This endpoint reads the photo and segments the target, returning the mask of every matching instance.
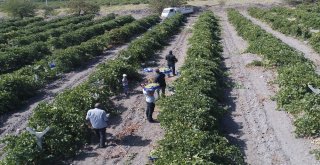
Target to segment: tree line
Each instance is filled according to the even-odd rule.
[[[17,18],[34,17],[37,9],[39,9],[38,6],[34,3],[36,2],[43,1],[41,0],[5,0],[4,2],[3,0],[2,10],[6,12],[11,16]],[[70,9],[70,12],[78,15],[85,14],[95,14],[99,12],[100,10],[100,5],[97,3],[92,1],[86,0],[69,0],[67,3],[66,7]],[[149,7],[156,12],[160,12],[166,7],[173,7],[180,6],[186,4],[188,0],[149,0]],[[54,8],[49,6],[48,6],[43,7],[43,8],[45,17],[49,15],[53,14]]]

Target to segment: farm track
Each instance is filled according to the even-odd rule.
[[[272,29],[268,24],[257,19],[249,15],[249,13],[245,10],[240,10],[240,13],[255,24],[259,26],[266,31],[271,34],[275,37],[279,39],[286,44],[295,49],[299,52],[303,53],[304,57],[308,59],[313,62],[316,67],[316,70],[319,75],[320,72],[320,55],[313,50],[312,47],[304,42],[297,39],[293,37],[287,36],[286,35],[282,33]]]
[[[47,102],[53,101],[55,96],[63,91],[74,87],[85,81],[91,73],[93,73],[98,65],[105,62],[110,59],[114,58],[119,51],[126,48],[128,46],[126,45],[106,51],[103,55],[90,62],[88,66],[84,69],[83,69],[66,74],[60,79],[49,84],[42,90],[39,95],[34,97],[30,99],[25,107],[20,110],[16,112],[4,114],[0,117],[0,139],[4,137],[5,135],[10,134],[19,134],[21,130],[25,129],[27,125],[29,117],[31,116],[34,108],[36,108],[39,103],[43,101],[49,101]],[[4,147],[0,145],[0,150]]]
[[[111,164],[130,164],[139,165],[148,163],[148,157],[150,153],[155,147],[157,142],[163,138],[164,132],[160,127],[160,123],[147,123],[145,116],[145,97],[143,96],[141,87],[134,87],[130,96],[130,98],[125,99],[120,96],[114,99],[114,103],[118,107],[120,112],[122,112],[121,116],[110,119],[110,126],[107,130],[107,148],[94,150],[95,145],[90,145],[84,148],[71,164],[79,165],[94,164],[98,165]],[[188,17],[188,21],[185,25],[180,34],[176,35],[165,49],[156,55],[157,56],[154,60],[157,62],[157,66],[166,66],[165,55],[168,54],[169,50],[173,50],[173,53],[178,59],[176,66],[178,70],[183,65],[188,45],[188,39],[191,35],[189,28],[191,27],[196,20],[196,17]],[[166,78],[167,84],[171,84],[177,77],[169,77],[171,78]],[[159,108],[156,106],[154,114],[154,119],[159,113]],[[142,73],[144,76],[149,77],[150,75]]]
[[[215,13],[220,17],[222,29],[222,41],[224,48],[224,55],[226,68],[230,73],[229,79],[235,86],[231,89],[226,90],[226,103],[230,109],[230,113],[223,119],[222,124],[225,132],[228,136],[229,140],[240,147],[245,156],[247,164],[290,164],[297,165],[306,164],[315,165],[320,163],[315,160],[314,156],[308,153],[313,147],[309,140],[295,138],[294,129],[291,117],[285,111],[276,111],[276,102],[271,100],[277,90],[277,86],[271,82],[275,80],[276,73],[272,70],[267,70],[261,67],[249,67],[246,65],[255,60],[261,60],[261,57],[254,54],[243,53],[248,46],[247,42],[237,35],[234,27],[228,22],[226,10],[217,8],[212,8]]]

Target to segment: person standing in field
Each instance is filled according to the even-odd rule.
[[[123,90],[126,96],[128,96],[128,89],[129,91],[128,82],[127,75],[125,74],[123,74],[122,84],[123,88]]]
[[[168,56],[167,54],[165,58],[167,61],[167,63],[169,70],[170,68],[174,76],[176,75],[175,70],[175,63],[178,61],[176,57],[173,55],[171,50],[170,49]]]
[[[159,71],[161,70],[157,69],[155,71],[157,75],[156,74],[155,83],[158,83],[160,85],[160,89],[157,89],[158,98],[159,96],[160,98],[160,91],[161,89],[161,94],[164,98],[165,96],[165,89],[166,87],[165,74]]]
[[[95,131],[98,136],[99,136],[100,140],[100,142],[98,148],[104,148],[107,146],[105,145],[106,139],[106,130],[109,114],[105,114],[107,113],[102,109],[102,105],[100,103],[96,103],[94,109],[90,109],[87,113],[86,118],[87,121],[90,121],[92,127]]]
[[[155,102],[154,91],[151,91],[144,88],[144,85],[140,86],[143,88],[143,94],[145,95],[146,99],[147,108],[146,109],[146,115],[147,119],[150,123],[154,122],[152,115],[154,111],[155,106]]]

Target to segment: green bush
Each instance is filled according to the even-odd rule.
[[[86,14],[97,14],[100,10],[100,6],[97,4],[93,3],[89,1],[83,0],[70,0],[67,5],[70,9],[72,14],[73,13],[76,13],[77,15]]]

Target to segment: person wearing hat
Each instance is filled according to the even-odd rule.
[[[106,139],[106,130],[109,114],[105,114],[107,113],[102,109],[102,105],[100,103],[96,103],[94,109],[90,109],[87,113],[86,118],[86,120],[90,122],[92,127],[95,131],[98,136],[99,136],[100,140],[100,142],[98,148],[104,148],[107,146],[105,145]]]
[[[167,64],[169,69],[171,69],[174,76],[176,75],[175,72],[175,63],[178,61],[177,58],[173,55],[171,50],[170,50],[168,55],[166,55],[165,59],[167,60]]]
[[[164,98],[165,94],[165,89],[166,87],[165,74],[161,72],[160,71],[157,67],[157,69],[155,69],[156,74],[157,74],[155,79],[155,83],[158,83],[160,85],[160,89],[157,89],[157,92],[159,98],[160,96],[160,91],[161,89],[161,94]]]
[[[123,90],[126,96],[128,96],[128,91],[129,87],[128,86],[128,82],[127,75],[125,74],[123,74],[122,82]]]
[[[155,106],[155,102],[154,91],[149,90],[148,91],[145,87],[146,84],[141,84],[141,86],[143,89],[143,94],[145,95],[146,99],[147,108],[146,109],[146,115],[147,119],[150,123],[154,122],[152,115],[154,111]]]

